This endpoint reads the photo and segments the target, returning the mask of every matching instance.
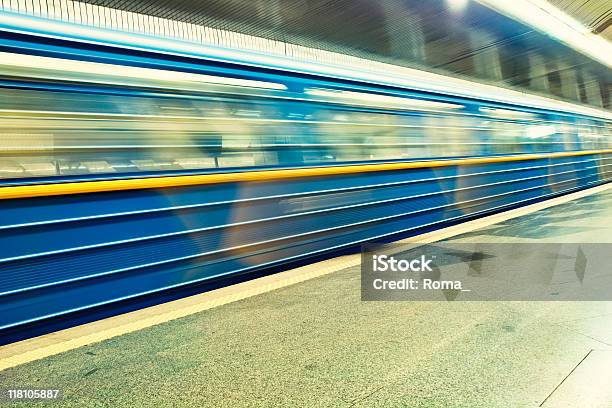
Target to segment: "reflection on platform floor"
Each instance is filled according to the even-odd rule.
[[[540,242],[563,243],[612,243],[612,192],[588,196],[580,199],[539,211],[528,216],[516,218],[463,235],[452,240],[456,241],[479,242]]]
[[[579,394],[596,370],[598,379],[609,384],[612,373],[596,361],[609,361],[612,350],[612,302],[360,302],[359,268],[352,268],[295,285],[1,372],[2,386],[63,388],[64,398],[57,406],[91,407],[98,406],[335,406],[482,407],[609,406],[612,402],[601,395],[602,387],[592,389],[590,395]],[[485,228],[456,238],[463,241],[596,242],[612,242],[612,192],[601,193]]]

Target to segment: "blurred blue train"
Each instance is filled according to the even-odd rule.
[[[609,181],[612,176],[612,116],[609,112],[525,95],[483,87],[479,98],[466,82],[464,94],[423,84],[418,89],[368,78],[298,70],[182,55],[55,38],[6,31],[0,37],[0,330],[9,333],[59,317],[69,319],[76,313],[225,276],[236,275],[323,257],[368,241],[389,241]]]

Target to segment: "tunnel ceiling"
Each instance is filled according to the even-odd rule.
[[[592,33],[597,34],[612,42],[612,2],[609,0],[584,0],[580,1],[574,0],[548,0],[549,3],[576,19],[589,29]]]
[[[471,78],[498,85],[524,89],[565,99],[609,108],[612,90],[612,74],[610,69],[536,31],[497,13],[474,1],[467,2],[464,9],[454,11],[445,0],[251,0],[86,0],[82,2],[220,29],[400,65]],[[571,0],[551,0],[553,4],[571,13],[578,13],[604,35],[611,29],[606,26],[606,4],[608,0],[575,2]]]

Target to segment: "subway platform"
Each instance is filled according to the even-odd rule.
[[[359,255],[349,255],[199,295],[1,347],[0,352],[0,387],[53,388],[61,390],[61,397],[53,406],[79,407],[206,406],[444,407],[612,407],[612,302],[361,302]],[[447,240],[462,242],[549,242],[612,243],[612,189],[609,184],[463,224],[412,239],[419,242]],[[28,402],[29,406],[48,406],[50,402]]]

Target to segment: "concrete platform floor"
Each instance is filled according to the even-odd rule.
[[[0,387],[63,389],[63,398],[56,402],[26,403],[30,406],[81,407],[146,407],[150,406],[197,407],[220,406],[255,407],[265,406],[378,407],[612,407],[612,302],[360,302],[358,266],[328,275],[19,366],[0,372]],[[456,237],[462,241],[612,242],[612,191],[594,195]]]

